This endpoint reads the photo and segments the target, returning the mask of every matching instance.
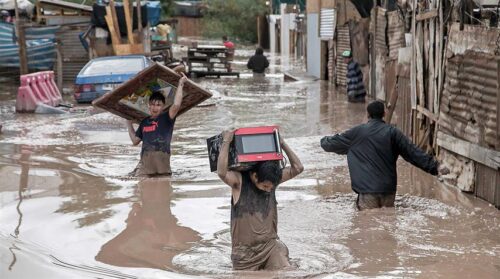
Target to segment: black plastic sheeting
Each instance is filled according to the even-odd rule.
[[[361,0],[350,0],[351,2],[356,8],[361,17],[364,18],[370,17],[371,11],[373,7],[373,1]]]
[[[94,26],[103,28],[109,30],[105,20],[106,10],[106,5],[93,4],[93,10],[92,14],[91,21]],[[127,30],[123,5],[119,3],[115,3],[115,7],[118,21],[119,28],[121,36],[127,36]],[[141,9],[141,16],[142,26],[145,27],[147,26],[148,22],[147,6],[142,4]],[[137,14],[137,10],[134,6],[133,11],[133,29],[137,29],[138,23]]]

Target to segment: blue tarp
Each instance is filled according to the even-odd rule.
[[[149,1],[147,2],[147,6],[148,22],[149,22],[151,26],[155,26],[159,23],[161,14],[161,5],[160,1]]]
[[[53,26],[51,27],[30,27],[25,29],[28,64],[28,68],[34,70],[47,70],[52,69],[56,59],[56,53],[55,34],[59,28],[59,26]],[[19,47],[16,42],[15,38],[14,25],[10,23],[0,22],[0,67],[10,67],[19,68]]]

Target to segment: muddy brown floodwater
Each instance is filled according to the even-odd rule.
[[[0,91],[0,123],[4,125],[0,138],[0,278],[150,278],[231,277],[408,278],[500,278],[500,212],[483,201],[441,184],[434,178],[400,160],[398,164],[399,178],[395,209],[358,212],[354,207],[355,196],[352,192],[345,157],[323,152],[318,143],[322,136],[341,131],[366,120],[364,104],[347,104],[345,96],[321,81],[284,83],[281,67],[295,67],[296,63],[272,57],[270,73],[265,80],[254,80],[244,66],[253,50],[238,50],[235,69],[243,71],[242,78],[198,79],[199,84],[218,93],[206,106],[195,108],[179,118],[174,130],[172,165],[174,177],[139,180],[127,176],[138,162],[140,147],[131,146],[123,120],[109,113],[82,112],[65,115],[31,115],[14,113],[15,88],[3,79]],[[305,167],[304,173],[279,187],[277,193],[279,216],[278,233],[289,248],[294,270],[272,272],[236,273],[232,271],[230,259],[230,191],[209,168],[205,139],[225,128],[277,124],[291,147],[296,150]]]

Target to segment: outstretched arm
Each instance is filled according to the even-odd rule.
[[[407,161],[413,165],[433,175],[438,175],[438,170],[439,164],[434,157],[426,153],[415,145],[400,131],[396,128],[393,128],[392,134],[392,141],[395,145],[400,155]]]
[[[187,78],[184,73],[181,73],[182,76],[179,81],[176,91],[175,95],[174,102],[170,107],[169,112],[170,119],[174,119],[177,115],[181,107],[183,96],[183,88],[185,81],[186,83]]]
[[[133,144],[134,145],[138,145],[141,141],[141,139],[140,138],[136,136],[136,133],[133,127],[132,121],[131,120],[127,120],[127,127],[129,136]]]
[[[282,183],[293,178],[299,174],[303,172],[304,168],[299,158],[298,157],[288,145],[281,136],[280,138],[280,143],[281,147],[288,157],[290,161],[290,166],[283,169],[282,178],[280,182],[281,183]]]
[[[238,172],[228,170],[228,162],[229,146],[234,136],[234,131],[227,130],[223,132],[223,139],[222,146],[220,150],[217,165],[217,173],[221,180],[232,188],[235,189],[240,189],[241,185],[241,174]]]
[[[347,154],[354,140],[356,131],[355,127],[343,133],[330,136],[326,136],[322,138],[320,144],[323,149],[328,152],[333,152],[339,154]]]

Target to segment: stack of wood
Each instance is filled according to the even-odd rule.
[[[123,0],[123,4],[124,8],[126,25],[127,29],[127,35],[128,43],[122,43],[122,40],[120,32],[114,0],[110,0],[109,4],[106,8],[106,14],[105,18],[110,34],[115,55],[141,54],[144,53],[144,47],[140,40],[141,36],[139,36],[138,41],[135,40],[132,28],[133,20],[132,18],[131,7],[129,0]],[[137,0],[137,10],[139,31],[142,32],[141,17],[141,9],[140,0]]]

